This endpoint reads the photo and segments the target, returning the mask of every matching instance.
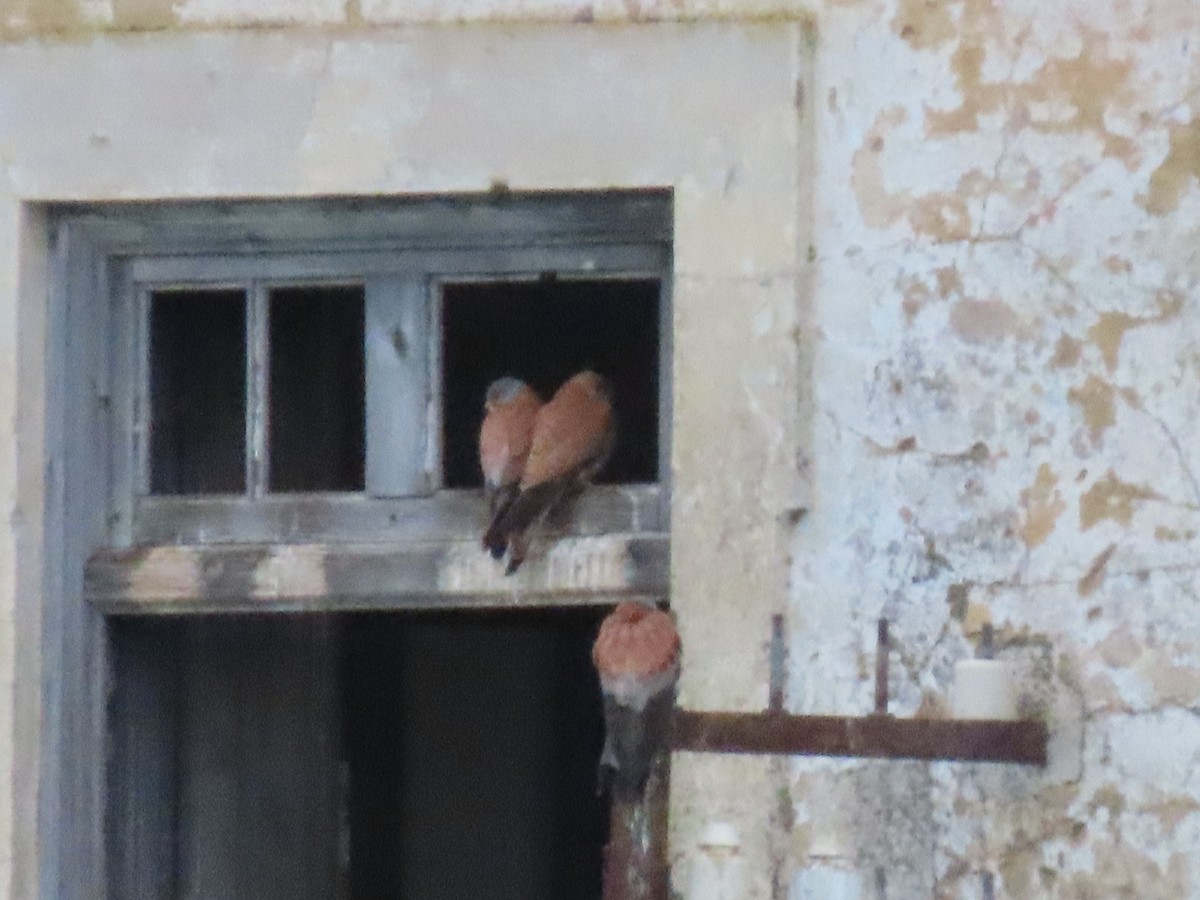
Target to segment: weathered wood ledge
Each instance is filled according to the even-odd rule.
[[[667,595],[670,539],[663,533],[637,532],[563,538],[551,544],[535,544],[519,573],[505,577],[502,564],[481,551],[477,539],[414,543],[363,542],[147,545],[98,551],[89,559],[84,572],[84,595],[97,609],[110,614],[177,614],[213,612],[342,611],[361,609],[423,609],[455,606],[498,607],[608,603],[630,598],[657,599]]]

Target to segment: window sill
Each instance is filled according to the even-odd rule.
[[[274,494],[257,500],[238,496],[155,496],[137,500],[133,545],[169,544],[270,543],[374,542],[405,543],[478,540],[487,520],[480,490],[440,490],[431,496],[381,499],[359,494]],[[571,535],[597,535],[615,532],[666,532],[669,514],[665,489],[658,484],[594,485],[571,507]]]
[[[385,542],[193,544],[153,545],[120,550],[105,549],[93,555],[85,567],[84,596],[94,607],[107,614],[178,614],[289,611],[332,612],[371,609],[429,609],[451,607],[509,607],[611,603],[618,599],[659,599],[667,594],[669,574],[669,538],[658,531],[564,537],[552,543],[534,541],[525,564],[513,577],[479,548],[478,539],[412,543]]]

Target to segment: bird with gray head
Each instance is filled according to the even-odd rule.
[[[488,531],[492,528],[519,494],[519,486],[531,448],[534,424],[542,403],[540,397],[522,380],[512,377],[502,377],[492,382],[485,393],[484,416],[479,433],[479,457],[489,515]]]
[[[586,487],[605,465],[616,442],[611,388],[606,378],[595,372],[585,369],[566,381],[537,413],[528,455],[519,485],[519,492],[504,512],[496,516],[484,537],[484,544],[497,559],[507,551],[509,556],[506,574],[515,572],[525,557],[528,533],[554,510]]]

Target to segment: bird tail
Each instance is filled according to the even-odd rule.
[[[599,791],[608,790],[614,799],[633,802],[641,798],[657,761],[667,750],[674,709],[674,689],[668,689],[651,698],[642,710],[623,705],[607,694],[604,699],[605,741],[599,765]]]
[[[526,532],[543,518],[562,499],[564,488],[562,481],[553,481],[533,486],[520,492],[490,524],[483,538],[484,547],[498,560],[508,550],[509,558],[506,574],[512,574],[523,563],[527,542],[525,538]]]
[[[501,526],[502,520],[519,493],[518,485],[512,484],[490,489],[487,494],[489,509],[489,520],[482,539],[482,545],[496,560],[503,556],[508,543]]]

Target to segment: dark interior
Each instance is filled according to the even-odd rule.
[[[608,806],[595,790],[603,726],[599,690],[589,653],[603,609],[535,610],[111,618],[109,624],[115,679],[109,702],[112,744],[108,835],[113,896],[141,896],[141,892],[184,900],[324,900],[331,896],[436,900],[600,900]]]
[[[568,377],[587,367],[604,374],[612,384],[618,435],[614,453],[597,480],[601,483],[645,483],[658,481],[659,327],[660,283],[656,280],[564,280],[549,278],[537,281],[476,282],[446,285],[442,300],[443,485],[452,488],[479,487],[481,480],[476,451],[485,388],[496,378],[509,374],[526,380],[546,401]],[[269,490],[273,492],[363,491],[365,466],[364,295],[361,285],[275,288],[270,293],[268,399]],[[157,291],[152,297],[150,321],[151,403],[150,489],[156,494],[242,493],[245,488],[246,348],[245,293],[239,290]]]
[[[361,491],[364,487],[365,439],[365,392],[363,346],[364,314],[364,291],[360,285],[276,288],[270,292],[269,337],[269,489],[273,492],[320,491]]]
[[[351,898],[411,897],[426,900],[598,900],[601,894],[602,849],[607,839],[607,807],[596,791],[596,771],[603,731],[599,686],[589,656],[601,611],[568,611],[481,613],[455,612],[409,616],[381,613],[349,615],[342,631],[343,696],[346,710],[344,744],[349,765]]]
[[[150,400],[151,426],[149,460],[151,493],[170,495],[198,493],[241,493],[245,485],[245,293],[239,290],[156,291],[151,298],[149,320]]]
[[[585,367],[606,375],[613,387],[618,436],[613,454],[598,483],[645,483],[658,481],[659,316],[660,284],[657,280],[570,280],[547,278],[537,281],[476,282],[445,285],[442,298],[443,406],[443,483],[450,488],[478,487],[482,482],[477,453],[477,439],[486,388],[496,378],[508,375],[524,379],[547,401],[562,382]]]

